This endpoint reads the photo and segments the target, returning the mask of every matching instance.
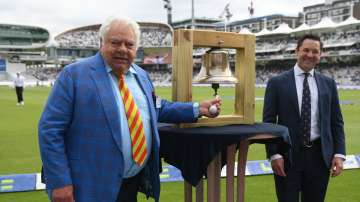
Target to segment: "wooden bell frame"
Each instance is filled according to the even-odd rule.
[[[172,54],[172,101],[188,102],[192,101],[193,59],[193,49],[199,47],[231,48],[236,50],[235,75],[239,82],[235,86],[235,101],[233,114],[229,115],[220,115],[215,118],[199,118],[196,123],[190,123],[178,124],[182,128],[206,126],[220,126],[234,124],[253,124],[255,120],[254,111],[255,113],[255,36],[251,35],[228,32],[223,32],[203,30],[191,30],[179,29],[174,31]]]

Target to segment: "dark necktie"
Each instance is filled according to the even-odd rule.
[[[301,126],[302,142],[304,146],[309,145],[310,143],[310,138],[311,118],[311,99],[310,90],[308,82],[308,76],[311,74],[307,73],[304,73],[305,79],[304,77],[303,86],[302,104],[301,107]]]

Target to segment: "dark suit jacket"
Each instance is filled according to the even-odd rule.
[[[115,99],[102,56],[98,54],[65,67],[55,84],[49,97],[43,113],[39,122],[39,143],[43,168],[44,179],[47,189],[53,189],[72,184],[74,188],[75,201],[83,202],[115,201],[122,182],[124,165],[123,163],[120,120]],[[154,88],[147,73],[139,67],[133,64],[136,73],[136,78],[147,100],[151,118],[152,140],[151,154],[145,169],[146,173],[146,182],[150,182],[150,193],[158,202],[160,189],[159,170],[159,135],[157,129],[157,122],[195,122],[192,103],[172,103],[162,100],[160,108],[156,108],[153,99]]]
[[[267,85],[265,96],[263,114],[263,122],[276,123],[288,127],[294,152],[298,151],[301,147],[301,135],[299,134],[300,128],[300,113],[296,90],[294,70],[292,69],[270,79]],[[315,78],[318,89],[318,97],[319,121],[321,143],[323,159],[325,160],[326,165],[330,168],[332,159],[335,154],[341,154],[345,155],[345,142],[343,124],[343,120],[340,108],[336,84],[333,80],[315,71]],[[288,155],[277,145],[271,144],[267,146],[267,155],[269,157],[277,153],[287,156]]]

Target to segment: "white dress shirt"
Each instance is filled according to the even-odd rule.
[[[316,82],[314,75],[314,69],[307,73],[311,74],[308,77],[308,82],[310,90],[311,100],[311,126],[310,137],[310,141],[314,141],[316,139],[320,137],[320,131],[318,121],[319,117],[318,100],[318,90]],[[303,82],[305,77],[304,73],[306,73],[296,64],[294,68],[294,72],[298,101],[299,111],[301,114],[303,87]]]
[[[14,86],[17,87],[24,87],[24,80],[22,76],[16,76],[16,78],[14,80]]]

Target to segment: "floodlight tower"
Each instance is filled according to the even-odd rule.
[[[253,17],[254,13],[253,1],[251,1],[251,3],[249,7],[248,8],[249,14],[251,19]]]
[[[192,0],[191,11],[191,29],[195,29],[195,24],[194,9],[194,0]]]
[[[164,2],[164,7],[167,11],[167,22],[170,26],[172,22],[172,11],[171,0],[163,0]]]
[[[224,31],[226,31],[226,26],[227,22],[229,22],[231,17],[234,15],[230,12],[229,8],[230,4],[228,2],[224,8],[224,9],[220,15],[219,16],[220,19],[223,19],[224,23]],[[224,16],[225,14],[225,18],[224,20]]]

